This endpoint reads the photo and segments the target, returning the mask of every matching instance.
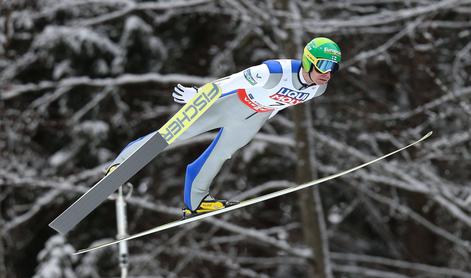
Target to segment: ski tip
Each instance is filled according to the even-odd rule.
[[[433,131],[429,131],[425,136],[423,136],[422,140],[423,138],[423,140],[428,138],[429,137],[433,134]]]

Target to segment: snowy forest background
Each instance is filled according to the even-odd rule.
[[[303,179],[303,170],[314,179],[353,167],[411,142],[433,129],[434,135],[421,145],[367,168],[322,184],[315,190],[306,190],[214,218],[131,241],[129,271],[131,277],[471,277],[471,77],[471,0],[353,0],[349,1],[265,0],[207,0],[145,1],[123,0],[2,0],[0,7],[0,277],[17,278],[94,277],[120,277],[116,247],[73,257],[73,251],[116,236],[115,204],[111,200],[102,205],[64,239],[46,225],[101,177],[106,166],[127,143],[160,127],[181,106],[173,102],[171,91],[176,84],[199,85],[274,58],[300,58],[303,45],[315,36],[327,36],[338,42],[344,52],[341,70],[331,81],[326,94],[303,107],[286,109],[268,122],[254,140],[224,165],[213,186],[214,196],[241,200],[297,184]],[[215,135],[211,133],[168,149],[132,179],[134,190],[128,201],[129,233],[135,233],[179,218],[185,166],[203,151]],[[307,152],[312,165],[307,170],[300,161]],[[308,151],[297,143],[307,137]],[[308,128],[303,137],[299,118]]]

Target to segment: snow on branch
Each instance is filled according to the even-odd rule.
[[[90,29],[75,27],[49,26],[41,33],[37,36],[32,43],[29,51],[23,55],[15,62],[2,71],[0,78],[0,83],[9,84],[18,75],[37,64],[44,68],[51,69],[53,73],[53,77],[57,79],[76,71],[77,64],[82,60],[87,58],[98,59],[96,67],[90,67],[90,71],[100,71],[104,67],[107,72],[105,60],[111,61],[118,57],[122,56],[121,48],[107,38]]]
[[[84,6],[91,7],[104,5],[114,8],[110,12],[101,14],[95,17],[85,19],[81,18],[75,19],[71,22],[72,25],[81,26],[90,26],[108,23],[109,22],[126,16],[138,11],[162,11],[186,8],[193,8],[198,6],[205,5],[215,2],[214,0],[184,0],[170,1],[142,2],[131,0],[121,0],[117,1],[103,0],[86,0],[82,1],[73,1],[66,3],[61,3],[54,6],[45,8],[38,14],[34,16],[35,21],[44,18],[50,18],[62,10],[75,9]]]
[[[412,8],[407,8],[391,11],[380,11],[380,12],[363,16],[358,16],[351,19],[343,20],[334,19],[330,20],[307,20],[302,23],[303,27],[313,30],[319,30],[323,28],[332,29],[350,28],[380,25],[390,24],[420,16],[429,15],[439,11],[454,9],[458,6],[464,7],[471,4],[471,0],[448,0],[444,1],[430,1],[425,5]],[[302,27],[295,23],[291,23],[289,27],[296,28]]]
[[[331,255],[334,260],[352,262],[357,263],[361,263],[376,264],[391,267],[411,270],[418,271],[435,275],[439,275],[439,277],[445,277],[443,276],[453,275],[453,277],[471,278],[471,274],[460,270],[451,268],[443,267],[436,267],[436,266],[400,260],[385,258],[386,257],[373,256],[362,254],[342,253],[336,252],[332,252]]]
[[[443,229],[432,223],[410,208],[405,205],[401,204],[396,201],[381,195],[370,190],[365,187],[360,187],[359,190],[363,192],[375,200],[379,202],[387,205],[391,207],[392,209],[400,211],[402,214],[406,215],[435,234],[442,237],[451,242],[465,249],[471,254],[471,242],[460,238]]]
[[[44,90],[49,90],[61,87],[68,87],[72,88],[78,86],[105,87],[121,86],[126,85],[149,83],[168,84],[174,84],[178,83],[187,84],[204,84],[217,78],[211,77],[202,77],[179,74],[168,74],[164,75],[156,73],[149,73],[140,75],[134,74],[124,74],[114,78],[101,78],[95,79],[87,77],[76,77],[66,78],[59,81],[42,81],[37,84],[12,85],[11,88],[6,90],[0,95],[0,99],[9,100],[27,93],[31,93]]]

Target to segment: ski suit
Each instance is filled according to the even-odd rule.
[[[235,151],[244,146],[252,139],[266,121],[284,108],[304,102],[321,95],[326,91],[326,85],[314,85],[308,86],[301,73],[301,64],[299,60],[282,59],[280,60],[269,60],[259,65],[251,67],[242,71],[216,81],[222,90],[222,95],[213,105],[176,140],[179,141],[187,139],[213,129],[220,129],[216,137],[205,151],[193,162],[187,166],[184,190],[184,204],[191,210],[195,210],[204,198],[208,196],[211,183],[225,161],[230,158]],[[140,140],[152,135],[150,134],[128,144],[114,161],[112,165],[121,163],[137,148],[147,140]]]

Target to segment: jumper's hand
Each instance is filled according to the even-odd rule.
[[[183,104],[188,102],[197,92],[197,88],[193,87],[185,87],[180,84],[177,84],[176,88],[175,86],[174,88],[172,96],[174,97],[174,100],[175,102]]]

